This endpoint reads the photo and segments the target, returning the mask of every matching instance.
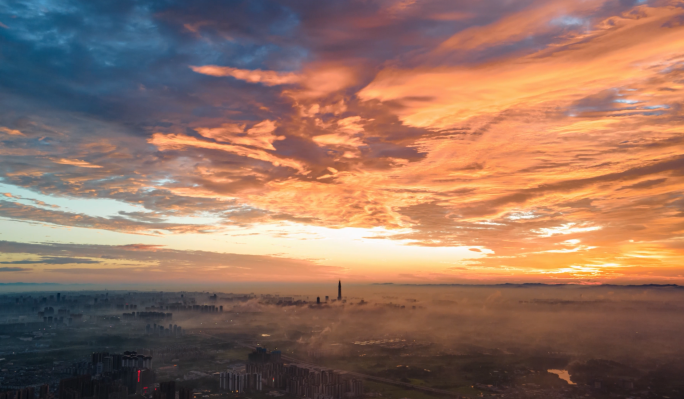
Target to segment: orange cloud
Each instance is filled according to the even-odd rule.
[[[581,2],[561,0],[557,1],[534,2],[532,6],[514,14],[502,18],[494,23],[488,25],[471,27],[459,32],[440,44],[438,48],[434,50],[435,55],[457,51],[470,50],[503,45],[524,39],[532,34],[540,34],[548,32],[554,29],[554,23],[559,24],[567,23],[576,24],[589,23],[584,18],[600,9],[606,3],[599,1]],[[463,19],[469,14],[457,13],[453,16]],[[453,13],[449,13],[444,16],[449,18]]]
[[[92,164],[88,162],[82,160],[76,159],[67,159],[61,158],[63,159],[53,159],[53,162],[60,164],[67,165],[75,166],[85,168],[102,168],[102,166]]]
[[[190,147],[218,150],[232,153],[239,156],[246,157],[270,163],[276,166],[281,166],[293,168],[300,173],[306,173],[306,168],[304,164],[292,159],[282,158],[272,155],[265,151],[236,145],[222,144],[199,140],[193,137],[173,134],[165,135],[161,133],[156,133],[149,139],[149,143],[154,145],[162,151],[173,150],[181,150]]]
[[[298,84],[302,88],[295,90],[290,90],[286,93],[297,99],[306,99],[324,96],[355,84],[355,76],[352,70],[348,67],[333,65],[312,64],[302,73],[255,70],[249,70],[211,65],[189,67],[195,72],[207,75],[219,77],[230,76],[251,83],[259,83],[269,86],[289,85]]]
[[[207,75],[219,77],[229,76],[251,83],[259,83],[270,86],[299,83],[301,81],[301,77],[294,73],[256,70],[248,70],[229,67],[224,67],[211,65],[205,66],[191,66],[190,68],[195,72]]]
[[[232,123],[227,123],[218,128],[199,128],[195,130],[205,137],[215,139],[219,141],[225,141],[240,145],[252,146],[268,150],[276,150],[273,146],[274,141],[286,139],[284,136],[276,136],[272,133],[276,130],[276,124],[274,121],[266,120],[256,124],[245,132],[245,126]]]
[[[371,83],[357,94],[364,100],[399,101],[404,105],[398,113],[403,122],[411,126],[444,129],[456,127],[477,116],[498,113],[518,105],[530,106],[578,99],[582,94],[607,88],[625,86],[654,78],[663,70],[676,64],[681,56],[680,49],[684,44],[680,29],[665,27],[667,22],[681,14],[681,9],[674,7],[653,8],[642,5],[634,14],[609,18],[598,25],[589,33],[573,37],[539,52],[518,58],[494,61],[471,67],[443,67],[433,68],[421,67],[411,70],[391,68],[381,71]],[[451,51],[467,50],[476,45],[452,38],[444,46]],[[484,40],[497,40],[486,35]]]
[[[21,131],[4,127],[0,127],[0,132],[2,132],[6,133],[10,135],[22,136],[23,135]],[[2,25],[1,23],[0,25]]]
[[[337,126],[334,133],[319,135],[312,138],[314,142],[322,146],[358,147],[365,144],[363,141],[358,135],[364,132],[362,118],[358,116],[352,116],[335,121]]]

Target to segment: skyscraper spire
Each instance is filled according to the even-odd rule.
[[[341,279],[338,283],[338,298],[336,299],[340,300],[342,299],[341,288]]]

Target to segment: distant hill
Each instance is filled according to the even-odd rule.
[[[511,283],[489,284],[415,284],[407,283],[403,284],[387,283],[373,283],[370,285],[384,285],[420,287],[499,287],[522,288],[547,287],[577,287],[596,288],[600,287],[623,288],[673,288],[682,289],[684,286],[680,286],[676,284],[653,284],[631,285],[607,284],[587,285],[567,283],[550,284],[542,283]]]

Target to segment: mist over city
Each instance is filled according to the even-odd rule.
[[[51,290],[5,294],[0,297],[2,387],[13,390],[3,395],[73,398],[135,398],[274,397],[367,397],[408,398],[454,397],[563,398],[586,397],[678,397],[682,391],[682,377],[684,288],[677,286],[596,286],[527,284],[475,285],[413,285],[377,284],[344,286],[331,280],[330,284],[307,288],[282,286],[270,292],[235,292],[84,290],[55,292]]]
[[[684,399],[684,0],[0,0],[0,399],[527,399]]]

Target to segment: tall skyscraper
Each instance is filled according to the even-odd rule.
[[[341,279],[338,283],[338,298],[336,299],[340,300],[342,299],[341,286]]]

